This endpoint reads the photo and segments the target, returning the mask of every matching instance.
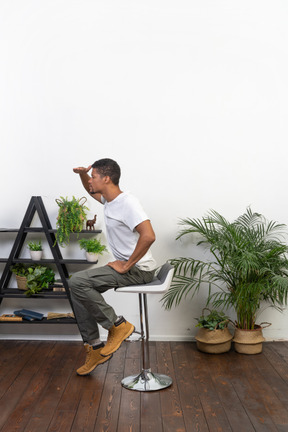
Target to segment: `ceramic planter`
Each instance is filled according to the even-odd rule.
[[[30,250],[30,255],[32,260],[37,261],[41,260],[43,252],[42,250],[40,251],[34,251]]]
[[[258,354],[262,352],[262,344],[265,339],[263,336],[262,330],[264,327],[260,325],[256,325],[254,330],[246,330],[240,329],[236,327],[234,337],[233,339],[235,351],[242,354]],[[270,325],[272,324],[267,324]]]
[[[231,347],[231,342],[233,337],[230,332],[228,328],[224,328],[223,330],[218,329],[214,330],[210,330],[205,328],[200,328],[196,336],[196,343],[198,350],[206,353],[215,354],[224,353],[229,351]]]
[[[89,252],[86,252],[86,257],[87,261],[92,262],[97,262],[98,260],[98,254]]]

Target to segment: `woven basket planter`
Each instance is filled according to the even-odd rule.
[[[198,350],[207,353],[214,354],[218,354],[228,352],[231,348],[231,342],[233,337],[230,332],[228,328],[222,330],[218,329],[214,330],[210,330],[205,328],[200,328],[196,336],[196,343]]]
[[[264,327],[260,325],[256,325],[254,330],[246,330],[240,329],[236,327],[234,337],[233,339],[235,351],[242,354],[258,354],[262,352],[263,345],[262,343],[266,340],[263,336],[262,330]],[[267,324],[270,325],[272,324]]]
[[[16,275],[16,279],[17,285],[19,290],[28,290],[27,283],[27,278],[25,277],[23,277]]]

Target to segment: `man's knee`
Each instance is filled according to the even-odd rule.
[[[108,289],[118,287],[117,274],[113,269],[108,266],[103,266],[105,267],[101,267],[74,273],[70,278],[68,283],[71,291],[73,293],[76,295],[81,293],[84,291],[89,291],[92,289],[100,292],[104,292]]]
[[[76,272],[70,277],[68,283],[69,287],[72,292],[76,292],[76,291],[84,286],[85,286],[85,279],[88,280],[85,278],[85,274],[82,274],[85,272]]]

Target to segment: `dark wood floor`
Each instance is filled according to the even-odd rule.
[[[238,354],[232,350],[227,354],[209,355],[198,352],[194,343],[151,342],[152,369],[170,375],[173,379],[172,387],[158,392],[142,393],[123,389],[120,383],[123,376],[138,372],[140,368],[139,343],[124,343],[110,361],[99,367],[89,377],[80,377],[75,374],[75,369],[81,365],[84,359],[84,351],[81,343],[77,342],[0,341],[0,432],[32,432],[78,432],[83,431],[108,432],[213,432],[288,431],[288,342],[264,343],[263,354],[251,356]]]

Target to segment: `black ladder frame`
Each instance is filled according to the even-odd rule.
[[[22,262],[31,263],[32,259],[19,258],[28,233],[44,233],[51,251],[53,259],[42,259],[36,262],[44,265],[49,264],[55,264],[66,292],[51,292],[44,290],[35,296],[30,297],[60,298],[67,297],[73,310],[68,283],[69,275],[66,264],[90,264],[84,259],[63,259],[62,254],[55,235],[57,230],[52,228],[50,221],[41,196],[32,196],[19,229],[0,229],[0,233],[18,232],[8,258],[0,258],[0,262],[5,262],[6,264],[3,270],[0,281],[0,305],[4,297],[23,297],[23,291],[13,288],[8,288],[9,282],[12,276],[11,265]],[[32,220],[37,211],[42,227],[31,227]],[[81,233],[98,234],[102,230],[82,230]]]

